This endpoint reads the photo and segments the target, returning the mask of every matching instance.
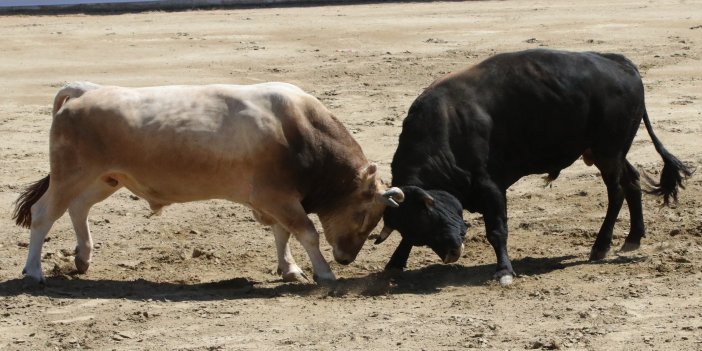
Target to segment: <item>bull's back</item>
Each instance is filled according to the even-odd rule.
[[[403,125],[403,130],[393,164],[393,176],[412,181],[412,173],[424,179],[413,183],[429,182],[439,172],[427,170],[425,155],[444,153],[461,168],[470,170],[486,166],[496,176],[509,183],[527,174],[556,172],[572,163],[587,149],[598,143],[623,143],[614,148],[625,149],[631,131],[635,131],[643,113],[643,87],[636,66],[619,54],[578,53],[547,50],[529,50],[521,52],[496,55],[466,70],[451,74],[434,82],[413,104]]]
[[[92,165],[96,171],[113,174],[126,186],[139,195],[166,203],[190,201],[202,198],[230,198],[240,201],[244,200],[258,172],[267,165],[274,165],[284,157],[287,142],[281,126],[283,120],[296,111],[282,111],[281,106],[293,109],[303,100],[308,99],[305,93],[292,85],[267,83],[262,85],[245,86],[225,85],[197,86],[175,86],[136,88],[106,87],[88,92],[79,98],[69,101],[57,115],[52,128],[52,148],[63,145],[77,150],[84,163]]]

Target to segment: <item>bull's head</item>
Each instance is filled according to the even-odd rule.
[[[468,227],[463,220],[462,214],[463,210],[461,203],[452,195],[447,192],[439,190],[430,190],[426,191],[416,186],[406,186],[401,188],[405,196],[405,201],[397,208],[388,207],[384,214],[384,227],[375,244],[381,243],[395,230],[400,232],[404,240],[408,240],[414,246],[428,246],[441,258],[444,263],[451,263],[457,261],[461,254],[463,247],[463,241]]]
[[[354,191],[331,208],[318,213],[327,240],[332,246],[335,260],[342,264],[348,264],[354,261],[370,233],[376,226],[382,216],[386,206],[397,207],[404,198],[402,191],[398,188],[386,189],[384,184],[377,175],[377,168],[376,164],[370,164],[359,172]]]

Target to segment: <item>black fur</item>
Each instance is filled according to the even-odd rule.
[[[653,132],[645,110],[643,85],[636,66],[622,55],[588,52],[580,53],[539,49],[496,55],[472,67],[437,80],[418,97],[409,109],[392,163],[393,186],[443,190],[466,210],[483,213],[488,240],[494,248],[498,261],[496,278],[514,273],[507,252],[507,226],[506,189],[522,177],[531,174],[548,174],[552,179],[585,153],[599,169],[608,191],[609,205],[605,219],[592,250],[591,259],[601,259],[611,246],[613,225],[625,198],[629,205],[631,230],[626,240],[628,247],[637,247],[645,233],[638,172],[625,158],[643,117],[652,141],[665,162],[661,179],[652,192],[664,196],[664,202],[677,197],[677,189],[691,172],[664,148]],[[450,200],[436,202],[437,215],[430,214],[410,202],[402,203],[398,209],[387,208],[384,222],[413,241],[402,241],[390,262],[401,261],[414,243],[441,242],[441,238],[456,237],[454,226],[463,219]],[[446,240],[447,248],[454,244]],[[437,210],[446,205],[446,211]]]
[[[450,250],[460,250],[468,227],[462,219],[463,208],[456,198],[444,191],[438,190],[426,190],[413,186],[401,187],[406,197],[399,208],[388,207],[384,214],[384,224],[400,232],[402,239],[408,248],[406,253],[394,255],[386,268],[405,268],[410,249],[414,246],[429,246],[439,257],[444,258]],[[418,216],[408,217],[403,214],[409,212],[421,214]]]
[[[683,180],[687,177],[691,176],[693,172],[677,158],[668,152],[654,133],[647,113],[644,113],[643,119],[647,130],[657,151],[664,160],[664,166],[662,170],[659,182],[656,182],[645,174],[645,177],[651,188],[646,190],[647,193],[659,196],[663,196],[663,203],[666,207],[670,202],[671,197],[674,203],[678,201],[678,187],[684,189]]]

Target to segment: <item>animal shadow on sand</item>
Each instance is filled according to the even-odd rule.
[[[437,264],[402,272],[385,272],[373,273],[363,277],[343,278],[333,283],[317,284],[271,282],[263,283],[244,278],[236,278],[218,281],[192,284],[173,282],[155,282],[142,279],[130,280],[86,279],[75,276],[58,276],[48,277],[45,285],[29,284],[25,279],[16,279],[0,282],[0,296],[14,296],[25,294],[58,298],[79,299],[103,298],[107,299],[120,298],[135,300],[190,301],[266,298],[289,295],[318,297],[371,296],[398,294],[430,294],[435,293],[448,286],[475,286],[493,284],[492,275],[495,268],[494,264],[463,266],[458,264],[448,265]],[[586,260],[578,260],[576,255],[553,257],[526,257],[514,261],[515,267],[522,275],[535,276],[547,274],[553,271],[590,263]],[[644,258],[615,256],[611,259],[595,263],[617,265],[638,262]]]

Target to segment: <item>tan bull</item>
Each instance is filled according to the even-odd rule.
[[[14,215],[17,224],[30,228],[29,252],[23,274],[37,281],[44,281],[40,260],[43,241],[54,222],[68,210],[77,238],[75,263],[79,273],[87,272],[91,259],[93,243],[87,221],[89,208],[124,187],[146,200],[155,214],[168,204],[211,199],[223,199],[247,205],[261,223],[272,226],[278,255],[278,271],[285,280],[302,280],[302,272],[291,255],[288,240],[292,232],[310,256],[315,279],[334,280],[334,275],[319,249],[319,235],[307,214],[317,212],[337,263],[348,264],[353,261],[382,214],[386,205],[396,205],[403,195],[397,188],[386,190],[376,173],[376,166],[368,162],[360,147],[341,123],[316,99],[295,86],[284,83],[268,83],[245,86],[234,85],[172,86],[129,88],[77,82],[66,85],[55,97],[50,138],[50,175],[30,186],[18,199]]]

